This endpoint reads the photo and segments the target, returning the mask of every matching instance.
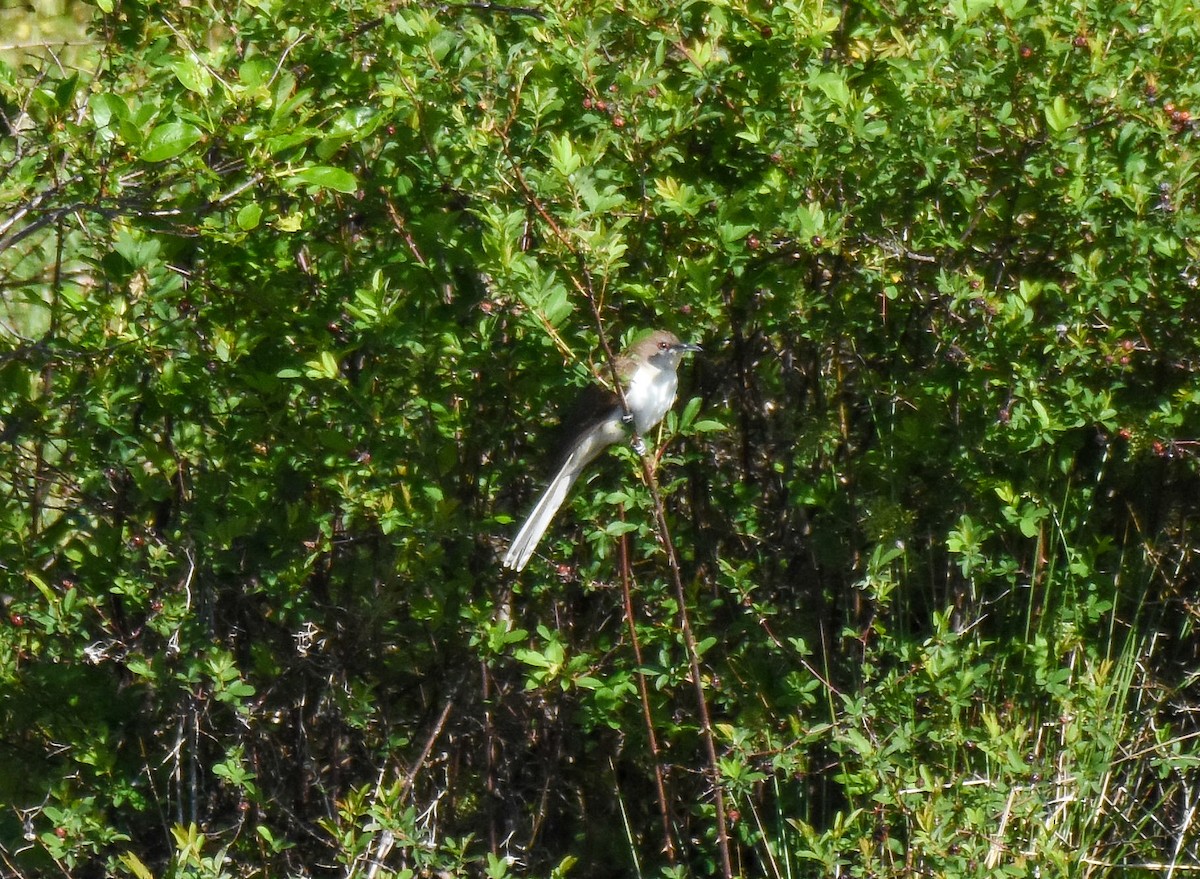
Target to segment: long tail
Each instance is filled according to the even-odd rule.
[[[587,464],[622,434],[616,422],[611,426],[605,425],[587,432],[578,440],[549,484],[514,538],[503,560],[504,567],[517,571],[523,570],[551,521],[564,501],[571,487]]]

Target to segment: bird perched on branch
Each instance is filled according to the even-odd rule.
[[[672,332],[654,331],[636,342],[616,360],[616,370],[624,396],[624,405],[615,390],[591,389],[573,422],[567,426],[568,443],[558,470],[517,533],[503,559],[504,566],[517,572],[524,568],[552,519],[585,466],[609,446],[623,439],[631,426],[639,437],[656,426],[673,404],[677,389],[677,368],[684,354],[701,350],[698,345],[683,343]]]

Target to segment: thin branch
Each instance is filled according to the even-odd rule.
[[[643,658],[637,634],[632,597],[628,543],[627,534],[623,534],[620,541],[620,567],[625,615],[637,669],[637,677],[643,717],[647,732],[647,738],[653,762],[655,786],[663,825],[664,850],[671,865],[676,863],[676,851],[671,823],[671,813],[666,791],[659,746],[653,720]]]
[[[442,732],[454,706],[454,692],[446,700],[440,715],[429,734],[419,755],[405,774],[404,783],[405,787],[411,788],[424,765],[434,745]]]
[[[707,768],[713,790],[716,815],[718,848],[724,879],[732,879],[733,874],[727,825],[727,819],[712,722],[708,708],[699,659],[699,653],[687,609],[687,600],[678,559],[671,537],[661,496],[650,457],[643,453],[640,457],[646,482],[651,492],[659,534],[667,554],[674,585],[680,624],[688,659],[708,764]]]

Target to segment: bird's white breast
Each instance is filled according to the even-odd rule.
[[[675,370],[663,370],[649,364],[642,364],[634,373],[626,392],[626,401],[634,416],[635,425],[638,433],[645,433],[659,423],[673,403],[677,388],[677,375]]]

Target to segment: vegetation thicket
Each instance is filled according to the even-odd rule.
[[[0,62],[0,862],[12,877],[471,876],[1170,876],[1200,867],[1197,585],[1200,563],[1200,232],[1198,144],[1200,18],[1191,0],[946,0],[942,3],[712,0],[530,3],[97,0],[86,42]],[[521,576],[497,562],[549,470],[549,422],[637,330],[665,327],[706,350],[682,369],[681,398],[643,459],[625,447],[594,464]]]

